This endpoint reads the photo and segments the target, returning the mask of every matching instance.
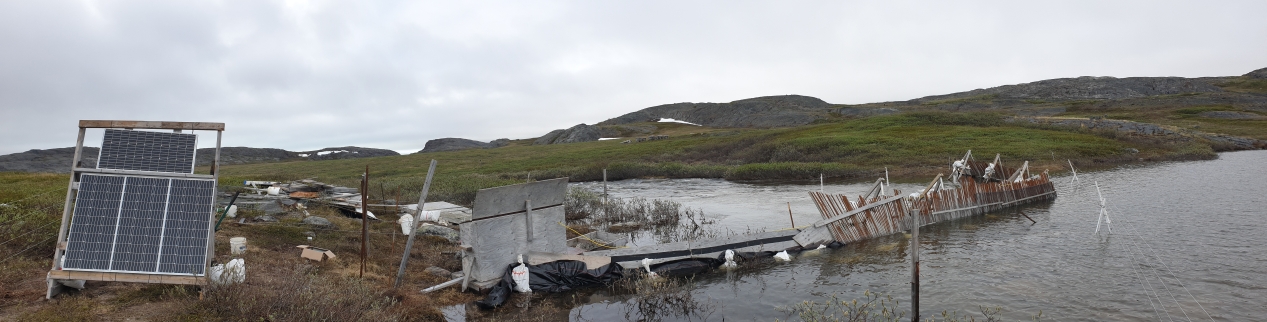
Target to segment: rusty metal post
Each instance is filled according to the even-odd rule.
[[[368,166],[367,164],[361,183],[361,204],[362,216],[361,220],[362,224],[361,257],[360,277],[363,278],[366,263],[367,253],[368,221],[368,200],[367,196],[368,190]]]
[[[912,315],[912,322],[919,322],[919,244],[919,216],[914,206],[912,208],[912,238],[911,243],[912,273],[911,291]]]

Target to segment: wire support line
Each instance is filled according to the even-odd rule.
[[[1147,273],[1140,274],[1136,270],[1137,276],[1146,284],[1146,289],[1151,288],[1154,296],[1157,298],[1157,304],[1161,307],[1161,311],[1165,313],[1169,321],[1174,321],[1175,319],[1170,313],[1159,293],[1157,288],[1152,286],[1147,275],[1148,270],[1145,270],[1142,252],[1138,261],[1135,255],[1134,249],[1128,246],[1127,249],[1127,255],[1130,257],[1133,264],[1132,269],[1138,267]],[[1161,279],[1153,267],[1147,267],[1152,270],[1153,276],[1157,278],[1160,284],[1165,288],[1165,282]],[[1173,300],[1174,296],[1167,288],[1167,292]],[[1114,212],[1119,211],[1114,205]],[[1097,194],[1096,199],[1102,199]],[[1150,307],[1152,304],[1152,300],[1150,297]],[[1161,320],[1160,315],[1158,315],[1158,320]],[[1182,306],[1176,300],[1177,305]],[[1157,310],[1156,305],[1153,310]],[[1182,312],[1182,307],[1179,308]],[[1129,237],[1127,240],[1130,241]]]
[[[4,263],[8,261],[8,260],[29,250],[48,241],[48,240],[52,239],[57,236],[51,236],[39,242],[31,244],[31,245],[21,251],[20,251],[9,256],[4,258],[5,259],[0,260],[0,263]]]
[[[1171,276],[1198,306],[1207,316],[1211,321],[1214,321],[1211,314],[1207,311],[1199,301],[1182,282],[1182,279],[1178,278],[1176,273],[1165,262],[1161,260],[1153,246],[1145,240],[1139,230],[1133,227],[1134,225],[1133,221],[1125,220],[1124,222],[1128,231],[1138,239],[1142,243],[1149,248],[1149,252],[1155,260],[1165,268]]]
[[[24,236],[40,230],[52,224],[54,222],[49,222],[37,228],[29,230],[26,232],[12,238],[2,243],[0,243],[0,246],[7,244],[12,241]]]
[[[1161,314],[1156,305],[1153,305],[1153,297],[1158,297],[1158,304],[1161,304],[1160,297],[1156,295],[1156,291],[1154,289],[1152,297],[1148,294],[1150,290],[1151,286],[1146,279],[1144,279],[1137,268],[1140,264],[1136,260],[1133,254],[1128,254],[1131,261],[1131,267],[1136,276],[1136,278],[1140,280],[1145,294],[1149,301],[1150,307],[1152,307],[1156,316],[1158,321],[1161,321]]]
[[[1183,308],[1181,303],[1174,296],[1169,287],[1166,283],[1157,272],[1156,267],[1150,267],[1153,271],[1154,275],[1162,284],[1168,294],[1176,304],[1176,305],[1187,320],[1191,321],[1191,319]],[[1143,252],[1143,248],[1141,247],[1128,235],[1126,240],[1130,241],[1135,250],[1140,254],[1141,258],[1147,259],[1149,257]],[[1142,238],[1138,233],[1134,233],[1135,238],[1143,242]],[[1153,256],[1152,260],[1161,263],[1160,258]],[[1114,210],[1121,214],[1120,209],[1114,207]],[[1178,280],[1178,278],[1172,274],[1173,279]],[[1125,217],[1124,215],[1119,217]]]
[[[1131,242],[1132,246],[1128,246],[1127,250],[1134,259],[1135,254],[1139,254],[1141,266],[1147,264],[1149,270],[1162,286],[1164,290],[1184,315],[1185,319],[1192,321],[1187,315],[1185,310],[1183,310],[1182,305],[1173,294],[1163,278],[1157,273],[1157,269],[1150,263],[1146,263],[1147,257],[1142,252],[1136,243],[1128,237],[1127,240]],[[1168,310],[1163,303],[1164,300],[1158,295],[1158,303],[1162,305],[1166,312],[1168,317],[1171,316]],[[1173,316],[1170,321],[1174,321]],[[1147,274],[1145,274],[1145,278],[1147,278]]]

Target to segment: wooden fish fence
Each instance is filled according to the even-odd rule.
[[[876,196],[869,199],[860,196],[853,202],[846,195],[809,192],[824,219],[804,230],[794,238],[800,244],[824,243],[833,240],[846,243],[897,233],[911,228],[910,212],[920,216],[921,226],[986,213],[1007,207],[1056,198],[1056,192],[1046,172],[1036,177],[1018,182],[993,182],[979,183],[972,180],[963,180],[959,188],[927,192],[926,198],[916,198],[902,195],[900,191],[895,191],[893,196]]]

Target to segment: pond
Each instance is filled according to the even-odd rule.
[[[1037,224],[1011,210],[932,225],[921,229],[920,312],[925,319],[947,310],[980,317],[978,306],[1003,308],[997,316],[1007,320],[1029,320],[1041,311],[1044,321],[1105,321],[1204,320],[1233,321],[1261,320],[1267,313],[1267,229],[1267,151],[1223,152],[1218,160],[1157,163],[1079,174],[1080,183],[1071,183],[1072,177],[1053,177],[1060,197],[1053,201],[1019,208]],[[910,310],[910,266],[907,237],[898,234],[826,250],[802,253],[790,262],[763,262],[735,271],[722,271],[701,275],[683,283],[697,312],[650,312],[645,310],[645,299],[600,288],[568,295],[567,314],[571,319],[600,321],[651,318],[670,320],[767,320],[796,318],[781,309],[806,301],[823,301],[834,295],[843,300],[862,298],[866,291],[892,297],[899,311]],[[736,232],[782,229],[822,219],[805,192],[820,189],[820,184],[753,184],[704,179],[655,179],[608,182],[611,196],[668,199],[705,212],[719,228]],[[871,183],[827,184],[821,186],[822,191],[856,196],[869,190]],[[1100,208],[1094,183],[1099,182],[1113,226],[1094,233]],[[893,188],[908,193],[920,189],[926,183],[897,183]],[[462,320],[461,307],[444,310],[451,319]],[[601,192],[603,184],[590,182],[573,184]]]

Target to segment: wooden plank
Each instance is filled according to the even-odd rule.
[[[513,185],[482,189],[477,192],[472,213],[472,220],[493,216],[525,212],[525,200],[531,200],[535,208],[545,208],[563,204],[566,193],[568,178],[561,178]]]
[[[164,178],[170,178],[174,177],[198,179],[216,179],[217,177],[212,175],[185,173],[152,172],[148,171],[123,170],[109,169],[82,168],[74,168],[72,172],[79,173],[93,173],[110,174],[134,176]]]
[[[193,285],[205,285],[207,280],[206,277],[194,276],[157,275],[142,274],[107,272],[72,271],[68,270],[50,270],[47,278],[54,279],[81,280],[125,282],[145,283],[168,284]]]
[[[891,196],[880,201],[856,208],[849,212],[829,219],[825,219],[814,223],[813,227],[822,227],[832,222],[837,221],[872,208],[892,202],[900,200],[903,196]]]
[[[185,122],[163,121],[142,121],[120,120],[81,120],[79,124],[79,128],[121,128],[144,129],[161,129],[184,130],[209,130],[222,131],[226,128],[224,123],[202,122]]]
[[[792,236],[798,234],[799,230],[785,230],[732,236],[715,239],[676,242],[632,248],[623,248],[585,252],[585,256],[603,256],[617,258],[622,257],[653,258],[651,259],[683,256],[672,253],[685,252],[695,254],[717,253],[726,249],[713,250],[712,248],[724,248],[729,245],[739,248],[755,246],[761,244],[775,243],[788,240]],[[770,240],[778,240],[773,242],[767,242]]]

